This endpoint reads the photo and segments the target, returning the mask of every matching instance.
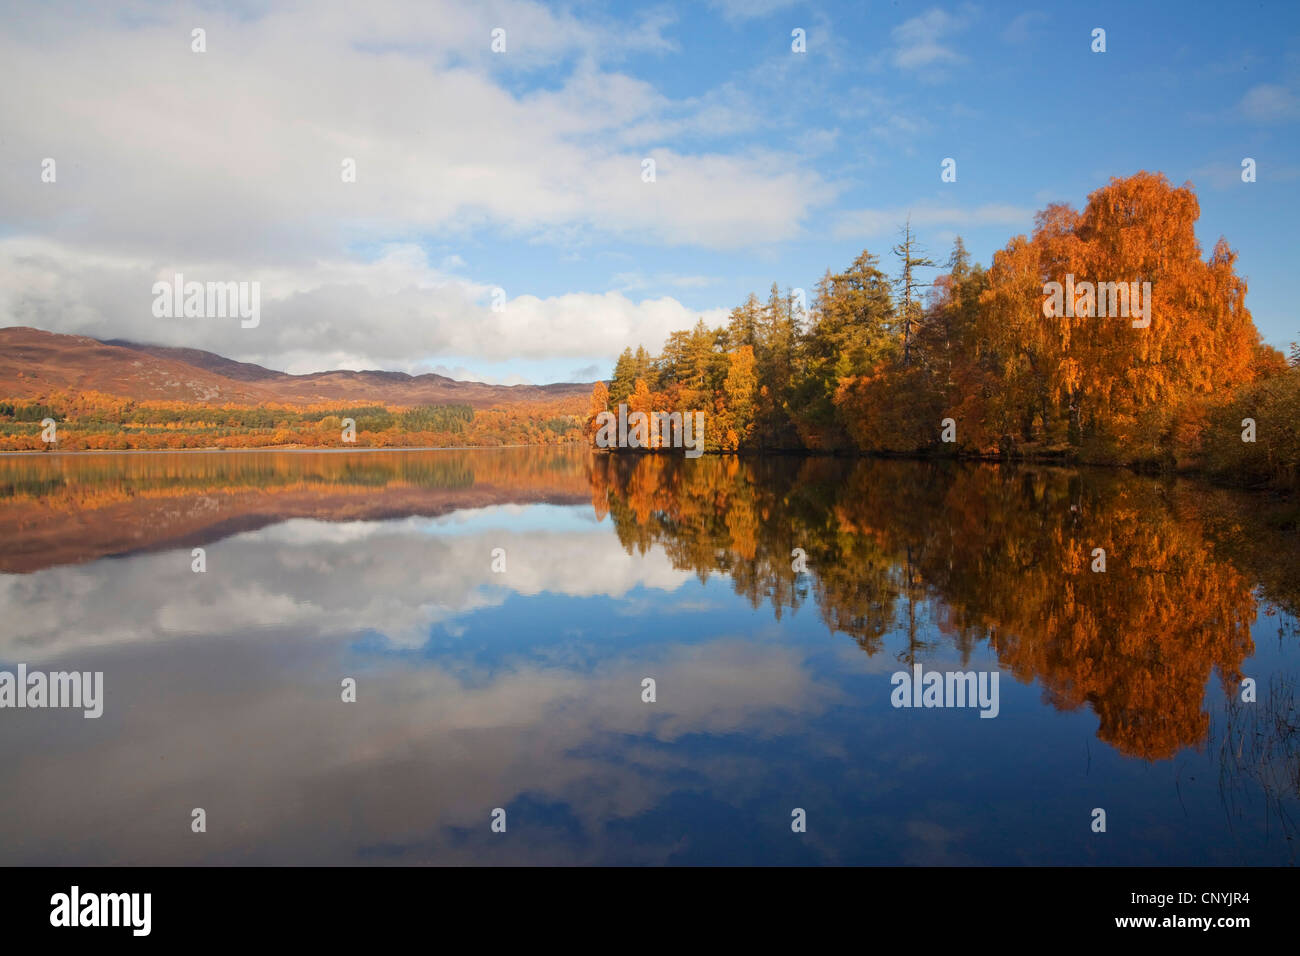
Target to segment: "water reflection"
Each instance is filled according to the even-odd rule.
[[[104,670],[108,702],[98,722],[51,711],[0,711],[0,857],[6,862],[990,862],[1288,862],[1287,820],[1297,812],[1294,591],[1276,564],[1297,552],[1283,503],[1117,473],[865,461],[596,456],[572,448],[487,451],[7,457],[0,469],[0,669],[17,663]],[[911,663],[1003,671],[1003,709],[995,721],[956,711],[899,711],[889,707],[889,673]],[[1091,834],[1088,811],[1105,805],[1121,834]],[[189,810],[208,809],[210,833],[189,833]],[[1260,704],[1238,701],[1242,677],[1257,679]],[[487,829],[493,807],[509,810],[507,835]],[[790,808],[807,809],[809,833],[790,833]],[[339,701],[342,677],[358,679],[357,704]],[[641,679],[655,677],[659,700],[642,703]],[[194,546],[207,550],[207,573],[190,570]],[[792,570],[792,549],[807,553],[807,573]],[[1091,571],[1096,547],[1106,550],[1106,573]]]
[[[898,659],[910,665],[942,641],[966,655],[980,643],[995,647],[1000,664],[1022,680],[1039,682],[1049,703],[1067,710],[1088,702],[1101,718],[1100,738],[1134,756],[1161,759],[1205,738],[1208,716],[1201,708],[1204,688],[1212,670],[1228,688],[1240,683],[1242,662],[1254,651],[1249,628],[1257,613],[1252,578],[1220,556],[1183,496],[1204,497],[1214,492],[1103,472],[1089,474],[1045,469],[1011,472],[995,466],[957,467],[891,461],[840,462],[825,458],[763,469],[735,459],[709,470],[661,456],[649,460],[601,459],[593,471],[594,498],[608,508],[624,544],[645,552],[656,546],[701,576],[724,571],[752,605],[797,608],[804,599],[790,557],[793,546],[807,551],[815,601],[828,628],[852,636],[868,655],[880,652],[885,636],[897,629],[906,637]],[[933,627],[918,627],[920,604],[934,617]],[[1097,548],[1105,551],[1105,573],[1093,571]]]

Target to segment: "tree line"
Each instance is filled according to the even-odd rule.
[[[336,447],[341,444],[343,422],[351,419],[358,447],[547,445],[582,441],[582,397],[501,404],[477,410],[466,404],[435,404],[412,406],[388,406],[381,404],[244,405],[134,399],[87,390],[51,393],[37,402],[0,399],[0,450],[92,450],[170,448]],[[44,419],[53,419],[57,426],[57,445],[43,441]]]
[[[1037,214],[1032,236],[1017,236],[995,254],[989,269],[974,263],[959,237],[942,267],[927,258],[908,224],[891,252],[892,276],[879,256],[864,250],[843,272],[826,271],[807,304],[798,292],[773,285],[765,302],[751,294],[718,330],[704,325],[672,333],[657,356],[640,347],[623,351],[609,381],[594,386],[588,416],[589,437],[597,413],[626,403],[631,411],[704,410],[709,416],[705,447],[712,451],[852,451],[893,454],[1062,459],[1208,471],[1250,480],[1295,484],[1300,459],[1300,355],[1293,344],[1291,358],[1262,342],[1245,303],[1246,280],[1236,272],[1236,255],[1221,237],[1205,259],[1193,231],[1200,207],[1191,186],[1173,187],[1163,175],[1141,172],[1093,191],[1083,212],[1055,203]],[[1152,321],[1145,328],[1120,316],[1095,317],[1094,287],[1117,282],[1149,284]],[[1044,307],[1046,285],[1069,277],[1093,299],[1061,316]]]

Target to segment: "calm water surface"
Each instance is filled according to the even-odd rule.
[[[1300,717],[1296,708],[1300,555],[1294,502],[1117,472],[878,461],[593,456],[580,448],[459,451],[0,456],[0,669],[103,671],[106,703],[98,721],[69,710],[0,710],[0,863],[1294,864],[1300,823]],[[893,708],[891,674],[912,667],[999,673],[999,715],[988,720],[972,708]],[[190,832],[193,808],[207,811],[207,833]],[[807,833],[791,832],[792,809],[806,811]],[[356,679],[357,702],[341,701],[341,681]],[[490,831],[493,809],[506,810],[507,832]],[[1092,832],[1093,808],[1106,810],[1106,833]],[[1257,702],[1240,701],[1244,678],[1255,681]],[[1095,547],[1106,550],[1106,573],[1092,572]],[[656,680],[656,702],[642,702],[645,677]],[[193,572],[193,548],[205,549],[206,572]],[[791,570],[800,548],[808,570]]]

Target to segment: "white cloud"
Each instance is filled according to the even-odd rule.
[[[411,244],[388,247],[370,262],[331,258],[301,265],[256,268],[236,261],[162,261],[92,252],[49,240],[0,239],[0,325],[32,325],[52,331],[203,349],[297,373],[329,368],[427,370],[432,356],[449,355],[493,361],[560,357],[612,359],[631,341],[660,342],[673,330],[693,326],[700,317],[713,327],[724,323],[726,309],[692,310],[671,296],[636,301],[619,291],[539,297],[509,288],[503,312],[491,310],[492,285],[450,275],[430,265],[423,250]],[[162,319],[152,316],[152,284],[180,272],[197,281],[256,281],[261,283],[261,321],[257,328],[243,329],[238,319]],[[471,378],[483,374],[463,365],[456,370]]]
[[[763,18],[770,16],[779,11],[795,5],[798,0],[710,0],[710,5],[719,10],[727,20],[738,21]]]
[[[674,136],[716,135],[750,128],[756,116],[745,95],[727,87],[679,101],[609,67],[630,53],[669,53],[671,13],[656,7],[627,25],[514,0],[416,5],[374,0],[360,17],[350,2],[288,3],[262,15],[237,16],[201,6],[100,8],[70,17],[57,6],[5,18],[0,54],[9,74],[41,82],[0,84],[6,158],[0,188],[8,235],[0,244],[0,323],[201,348],[277,367],[417,367],[434,357],[612,359],[628,341],[660,341],[672,329],[694,324],[697,312],[668,297],[635,303],[619,292],[596,291],[537,298],[510,275],[485,275],[456,252],[501,238],[556,245],[562,260],[587,245],[612,241],[725,249],[752,248],[802,235],[808,211],[835,198],[836,190],[794,154],[768,150],[692,151]],[[254,331],[213,322],[163,326],[148,311],[152,281],[176,272],[203,279],[259,280],[263,287],[262,326]],[[519,77],[545,67],[556,73],[537,92],[517,93]],[[510,306],[500,315],[485,307],[492,286],[506,288]],[[507,54],[489,52],[490,29],[507,29]],[[190,29],[207,30],[207,53],[190,52]],[[42,157],[56,159],[57,183],[40,182]],[[341,181],[343,159],[356,160],[356,183]],[[657,161],[656,182],[640,178],[644,157]],[[421,249],[428,242],[439,250],[432,266]]]
[[[914,227],[965,227],[995,225],[1028,228],[1032,226],[1034,210],[1005,204],[987,204],[967,209],[931,203],[924,203],[912,207],[889,210],[865,209],[846,211],[837,218],[833,233],[834,237],[843,239],[888,236],[894,235],[909,217]]]
[[[1293,121],[1300,117],[1300,99],[1292,89],[1276,84],[1260,84],[1251,88],[1242,98],[1237,107],[1238,112],[1250,121],[1261,123],[1283,123]]]
[[[967,58],[947,45],[951,37],[965,29],[968,24],[968,16],[956,15],[937,8],[933,8],[908,20],[893,29],[890,33],[895,45],[890,58],[894,66],[910,70],[939,67],[963,62]]]
[[[714,284],[719,280],[715,277],[700,275],[681,275],[670,273],[661,273],[650,275],[635,271],[619,273],[612,277],[612,283],[621,292],[632,292],[666,286],[680,288],[702,288]]]
[[[1013,19],[1003,31],[1002,37],[1005,42],[1018,45],[1026,44],[1032,40],[1036,26],[1048,22],[1048,16],[1040,11],[1030,11],[1020,14]]]
[[[243,22],[193,10],[135,30],[104,22],[33,36],[34,26],[5,32],[0,54],[13,74],[42,77],[40,84],[4,84],[0,97],[10,155],[56,158],[60,165],[58,185],[40,184],[38,165],[0,181],[0,200],[15,221],[67,239],[172,255],[245,256],[262,261],[333,253],[366,238],[489,227],[524,236],[571,224],[599,235],[626,236],[672,244],[735,247],[790,238],[810,205],[830,198],[828,186],[785,154],[686,154],[666,147],[623,150],[608,135],[641,124],[654,124],[714,123],[740,108],[702,101],[698,120],[639,80],[602,71],[588,60],[555,91],[514,96],[503,82],[514,58],[601,46],[591,27],[551,21],[531,5],[507,5],[523,22],[510,53],[463,64],[447,53],[456,34],[469,39],[494,19],[478,12],[410,21],[410,6],[371,21],[328,4]],[[192,54],[187,41],[190,22],[208,23],[208,53]],[[641,160],[649,154],[659,163],[657,183],[641,182]],[[345,156],[357,160],[357,183],[343,184],[339,171]],[[627,43],[615,29],[607,42]]]

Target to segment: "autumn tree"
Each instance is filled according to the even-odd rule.
[[[1201,259],[1193,228],[1200,209],[1190,187],[1173,188],[1163,176],[1142,172],[1093,192],[1082,215],[1057,204],[1038,214],[1033,239],[1017,238],[995,256],[979,331],[997,352],[1006,392],[994,416],[1009,442],[1063,438],[1086,458],[1135,458],[1149,455],[1168,440],[1173,418],[1188,400],[1249,382],[1257,335],[1244,304],[1245,282],[1234,272],[1235,255],[1221,239],[1207,262]],[[1129,316],[1087,315],[1089,303],[1081,292],[1074,315],[1045,315],[1042,306],[1047,282],[1065,282],[1068,275],[1077,288],[1085,282],[1101,296],[1100,284],[1123,283],[1142,292],[1150,282],[1149,326],[1136,327],[1132,300]]]
[[[727,327],[728,343],[731,348],[738,348],[744,346],[757,347],[759,342],[760,306],[757,296],[751,293],[743,304],[732,309],[730,313]]]
[[[916,310],[911,333],[911,361],[883,361],[866,374],[842,378],[834,400],[845,427],[857,447],[869,451],[955,453],[964,449],[985,450],[977,429],[961,427],[959,443],[941,441],[941,421],[949,416],[962,423],[983,418],[982,404],[987,395],[986,367],[975,332],[980,294],[986,285],[983,269],[972,265],[964,245],[958,237],[948,263],[949,272],[934,280],[925,310]],[[914,246],[906,251],[915,266],[918,257]],[[964,402],[967,393],[973,401]]]
[[[597,381],[593,386],[591,394],[588,412],[584,424],[584,434],[589,442],[594,443],[596,433],[598,429],[597,418],[601,413],[607,411],[609,407],[609,393],[608,389],[603,381]]]
[[[757,391],[756,365],[753,350],[750,346],[742,346],[728,354],[728,370],[718,403],[719,433],[719,446],[722,450],[733,451],[749,445],[755,425],[755,402]]]
[[[625,403],[634,390],[636,379],[641,378],[649,379],[653,377],[652,358],[643,346],[638,346],[634,353],[630,347],[625,349],[617,361],[609,389],[610,406],[615,407],[621,403]]]
[[[877,257],[864,250],[844,273],[827,273],[819,283],[809,327],[800,344],[799,357],[804,377],[794,386],[790,409],[802,440],[810,448],[842,447],[848,441],[835,410],[834,397],[842,378],[865,374],[899,351],[899,343],[892,327],[894,312],[888,277],[880,270]]]

